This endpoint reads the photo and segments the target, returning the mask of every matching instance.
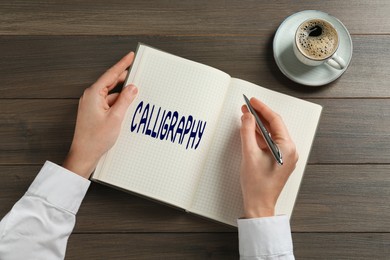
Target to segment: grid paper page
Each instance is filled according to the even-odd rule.
[[[183,208],[188,208],[195,192],[210,144],[217,121],[217,117],[221,108],[230,80],[230,76],[213,68],[141,45],[138,50],[136,59],[134,63],[138,67],[133,67],[128,82],[132,82],[138,87],[139,91],[137,98],[132,104],[127,112],[118,141],[106,156],[105,161],[100,163],[99,171],[96,176],[101,181]],[[197,149],[186,148],[185,142],[181,145],[177,143],[173,143],[169,140],[161,140],[144,134],[130,131],[133,117],[137,106],[142,101],[170,111],[177,111],[181,117],[192,115],[195,120],[201,120],[207,122],[201,141]]]
[[[218,131],[214,139],[195,199],[190,211],[234,226],[237,226],[237,218],[242,217],[243,213],[242,197],[239,179],[241,156],[241,141],[239,132],[241,124],[241,107],[244,103],[243,93],[249,98],[255,96],[281,115],[295,143],[300,157],[296,168],[290,177],[277,202],[276,209],[276,214],[286,214],[291,217],[292,212],[308,157],[322,108],[321,106],[266,89],[245,81],[237,79],[232,79],[231,84],[218,125]]]

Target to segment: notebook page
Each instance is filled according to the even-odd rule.
[[[217,117],[230,81],[230,76],[216,69],[175,56],[140,44],[128,81],[134,83],[139,89],[138,95],[129,108],[122,126],[120,135],[115,145],[100,162],[95,175],[97,179],[112,185],[184,208],[188,208],[200,175],[200,170],[204,164],[206,156],[217,121]],[[194,126],[190,131],[203,128],[203,136],[199,137],[200,129],[197,133],[196,138],[189,138],[190,133],[184,135],[176,133],[182,119],[184,128]],[[175,112],[177,116],[176,123],[169,133],[173,119]],[[166,122],[166,137],[161,139],[164,128]],[[149,123],[141,124],[144,114]],[[148,113],[144,112],[149,104]],[[172,117],[167,118],[170,112]],[[146,134],[149,128],[149,135]]]
[[[257,97],[281,115],[295,143],[300,157],[296,168],[290,177],[277,202],[276,209],[276,214],[285,214],[291,216],[303,174],[322,108],[321,106],[272,91],[239,79],[232,79],[231,84],[218,125],[218,132],[213,141],[195,200],[190,211],[235,226],[237,219],[243,215],[242,197],[239,179],[241,156],[241,141],[239,132],[241,124],[241,107],[244,103],[243,94],[249,97]]]

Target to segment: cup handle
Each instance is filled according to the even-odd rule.
[[[346,63],[345,62],[336,52],[326,63],[332,67],[336,69],[341,70],[345,68],[346,67]]]

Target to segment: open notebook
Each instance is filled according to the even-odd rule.
[[[295,170],[290,177],[277,202],[276,213],[291,216],[322,109],[321,106],[264,88],[246,81],[234,78],[217,69],[192,61],[140,44],[137,50],[136,57],[125,84],[134,83],[139,89],[139,94],[128,109],[118,140],[114,146],[100,161],[92,179],[118,188],[142,195],[236,227],[236,220],[243,215],[242,197],[239,180],[239,171],[241,158],[240,127],[241,107],[244,103],[243,94],[249,97],[257,97],[282,116],[299,153],[299,161]]]

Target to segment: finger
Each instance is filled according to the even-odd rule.
[[[118,80],[121,75],[132,63],[134,59],[134,52],[131,52],[125,56],[117,63],[105,72],[98,80],[94,85],[95,88],[105,88],[109,86],[112,86]]]
[[[266,142],[263,137],[258,128],[257,126],[256,129],[256,140],[259,147],[264,150],[265,148],[266,150],[267,146]],[[250,113],[246,105],[243,105],[241,108],[242,113]]]
[[[121,118],[123,118],[129,106],[135,98],[138,92],[138,90],[135,85],[130,85],[122,89],[122,91],[117,98],[115,103],[112,105],[111,110],[110,112],[117,116]]]
[[[106,98],[107,103],[110,108],[116,101],[119,96],[119,93],[113,93],[109,95]]]
[[[269,132],[271,133],[272,137],[276,142],[278,138],[279,140],[285,139],[283,140],[290,139],[290,137],[287,128],[284,123],[280,115],[275,112],[262,102],[259,100],[255,98],[251,98],[251,101],[250,99],[251,104],[258,114],[264,118],[266,122],[269,126]]]
[[[262,121],[262,122],[266,127],[268,130],[269,125],[267,121],[265,120],[261,114],[257,112],[257,114]],[[249,110],[247,106],[245,105],[244,104],[241,108],[242,112],[244,113],[249,112]]]
[[[119,84],[124,82],[127,76],[128,72],[126,69],[125,71],[124,71],[120,74],[119,78],[116,79],[114,83],[109,86],[108,87],[108,91],[110,91],[116,86]]]
[[[241,118],[242,124],[241,122],[241,127],[240,131],[242,147],[242,153],[245,155],[250,154],[257,151],[258,147],[256,137],[256,133],[255,128],[256,130],[255,120],[252,114],[248,113],[244,113]]]

